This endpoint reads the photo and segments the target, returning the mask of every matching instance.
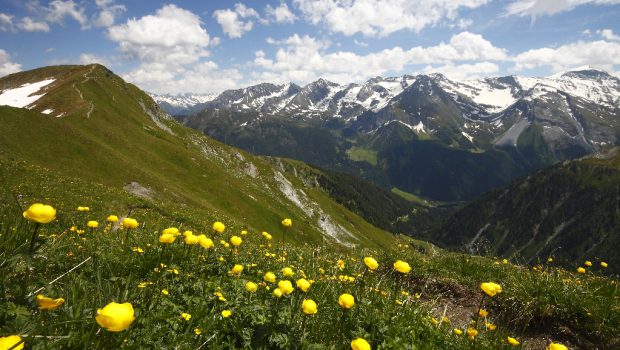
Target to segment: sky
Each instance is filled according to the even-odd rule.
[[[101,63],[128,81],[151,93],[214,93],[264,82],[306,84],[320,78],[343,84],[362,82],[373,77],[438,72],[454,79],[474,79],[482,77],[511,75],[546,76],[586,64],[620,76],[620,0],[282,0],[266,1],[252,0],[230,1],[208,0],[167,1],[111,0],[0,0],[0,76],[49,65]]]

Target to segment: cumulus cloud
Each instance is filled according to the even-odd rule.
[[[0,77],[3,76],[20,71],[21,71],[21,64],[15,63],[11,61],[10,54],[4,50],[0,48]]]
[[[80,64],[84,64],[84,65],[96,63],[108,66],[109,64],[108,60],[104,58],[94,54],[90,53],[83,53],[79,56],[78,60]]]
[[[213,15],[217,22],[221,25],[223,32],[231,38],[239,38],[252,29],[254,24],[251,18],[256,18],[262,21],[264,21],[254,9],[248,7],[241,3],[236,3],[234,9],[226,9],[216,10]]]
[[[210,41],[209,35],[203,27],[200,19],[196,14],[173,5],[165,5],[153,15],[147,15],[138,19],[129,19],[125,24],[109,27],[107,33],[109,39],[118,43],[120,51],[131,58],[146,62],[161,62],[171,65],[183,65],[195,62],[208,55],[207,47]]]
[[[491,62],[479,62],[471,64],[463,64],[455,65],[451,63],[439,66],[428,65],[422,69],[422,73],[441,73],[452,79],[462,80],[478,78],[484,76],[489,76],[497,74],[499,71],[499,65]]]
[[[578,6],[587,4],[596,5],[606,5],[619,4],[620,0],[515,0],[506,7],[506,15],[528,16],[535,20],[536,17],[543,15],[553,15],[558,13],[572,10]]]
[[[46,22],[40,21],[36,21],[29,17],[23,17],[17,25],[18,28],[24,31],[33,32],[38,31],[45,32],[49,32],[50,28],[48,24]]]
[[[96,0],[96,4],[99,10],[98,14],[94,17],[92,21],[92,25],[96,27],[108,27],[113,25],[118,17],[119,16],[126,11],[126,7],[124,5],[120,5],[116,4],[114,0]]]
[[[0,32],[6,32],[14,30],[13,25],[13,16],[4,13],[0,13]]]
[[[578,66],[587,65],[591,65],[602,68],[608,71],[613,71],[614,65],[620,64],[620,43],[601,40],[596,41],[580,41],[560,46],[556,48],[542,48],[529,50],[514,56],[513,61],[515,62],[514,69],[518,71],[532,69],[542,67],[549,67],[553,72],[557,72]]]
[[[49,6],[46,10],[47,13],[45,17],[48,22],[55,23],[62,23],[65,18],[71,18],[77,21],[83,27],[87,26],[88,21],[84,8],[76,3],[72,0],[54,0],[50,2]]]
[[[620,36],[615,34],[611,29],[603,29],[601,30],[597,30],[597,34],[598,34],[605,39],[609,41],[613,41],[620,42]]]
[[[467,32],[463,32],[452,36],[449,42],[427,47],[416,46],[407,50],[397,47],[363,55],[347,51],[325,52],[330,43],[308,36],[300,36],[296,34],[284,40],[269,40],[270,43],[281,46],[273,58],[268,58],[262,50],[255,53],[254,65],[263,70],[254,74],[252,78],[257,81],[285,81],[306,82],[322,77],[341,83],[364,80],[370,77],[384,74],[388,72],[399,72],[408,66],[424,64],[436,64],[444,66],[444,70],[448,71],[452,62],[483,61],[483,64],[465,66],[468,76],[474,75],[476,68],[478,73],[488,73],[498,69],[485,61],[504,61],[509,58],[505,50],[496,47],[480,35]]]
[[[315,25],[326,25],[331,31],[340,33],[349,36],[359,33],[369,36],[384,37],[394,32],[405,29],[412,30],[418,32],[426,27],[437,25],[442,20],[447,19],[453,21],[457,19],[459,10],[463,8],[473,9],[486,4],[490,0],[425,0],[421,1],[393,0],[378,1],[374,0],[324,0],[320,1],[308,0],[294,0],[295,4],[301,12],[306,20]]]
[[[291,11],[286,3],[282,3],[275,8],[267,4],[265,11],[268,19],[276,22],[277,23],[293,23],[297,18]]]

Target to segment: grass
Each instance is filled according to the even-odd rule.
[[[373,166],[377,166],[377,152],[364,148],[354,146],[347,150],[347,155],[351,160],[359,162],[367,162]]]
[[[405,199],[411,202],[413,202],[423,206],[429,206],[429,202],[415,195],[408,192],[403,191],[396,187],[393,187],[391,190],[392,193],[396,194]]]

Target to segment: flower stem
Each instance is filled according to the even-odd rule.
[[[32,234],[31,239],[29,251],[31,253],[33,253],[34,249],[35,242],[38,230],[40,226],[40,223],[36,223],[35,227]]]

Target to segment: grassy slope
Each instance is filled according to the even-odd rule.
[[[131,84],[127,84],[101,65],[44,68],[9,76],[0,80],[0,86],[17,86],[29,81],[38,81],[51,76],[57,77],[57,81],[33,110],[0,107],[0,130],[4,136],[0,141],[0,151],[4,159],[26,161],[31,164],[43,166],[62,175],[67,175],[118,189],[133,181],[151,190],[154,201],[165,202],[197,212],[208,221],[218,219],[228,222],[240,222],[260,230],[275,231],[279,229],[278,218],[290,217],[298,223],[300,240],[318,243],[323,241],[323,235],[317,227],[317,217],[308,217],[280,191],[280,184],[274,180],[274,169],[271,164],[251,155],[216,142],[161,116],[159,121],[174,134],[169,133],[156,125],[140,105],[141,101],[152,114],[158,114],[158,108],[148,96]],[[335,205],[327,207],[326,212],[334,221],[359,237],[359,243],[373,245],[389,240],[388,234],[369,225],[342,207]],[[35,112],[47,108],[67,112],[64,118],[54,118]],[[309,191],[310,202],[325,202],[330,201],[323,192]],[[87,119],[91,101],[95,107]],[[293,186],[299,186],[300,182],[292,177]],[[249,168],[253,169],[254,176],[249,175]],[[77,90],[82,93],[82,101]]]

